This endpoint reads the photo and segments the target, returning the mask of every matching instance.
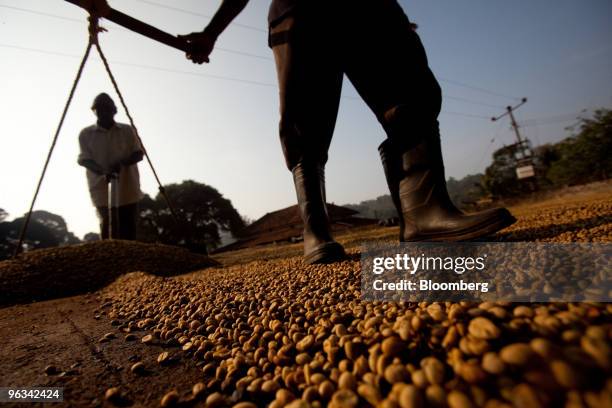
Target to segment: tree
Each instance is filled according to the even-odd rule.
[[[0,209],[0,260],[6,259],[11,256],[13,246],[9,238],[10,228],[10,222],[4,222],[9,215],[4,209]]]
[[[451,176],[447,181],[447,189],[450,197],[455,204],[456,205],[461,208],[472,205],[484,196],[487,195],[482,184],[483,174],[479,173],[472,175],[467,175],[458,181]]]
[[[178,184],[165,185],[165,190],[178,216],[178,223],[174,219],[161,194],[159,192],[153,201],[147,194],[140,203],[139,232],[139,239],[148,242],[159,242],[177,245],[187,245],[210,249],[217,247],[220,243],[220,230],[231,232],[235,236],[239,236],[245,225],[244,220],[233,206],[230,200],[225,199],[216,189],[203,183],[188,180]]]
[[[86,234],[85,234],[83,238],[84,243],[85,242],[89,242],[96,241],[100,240],[100,233],[90,232]]]
[[[556,144],[555,149],[557,160],[552,162],[545,176],[555,185],[581,184],[609,178],[612,174],[612,110],[600,109],[595,111],[592,119],[581,118],[578,126],[579,132]]]
[[[362,201],[358,204],[346,204],[345,207],[350,208],[358,212],[357,216],[361,217],[377,219],[385,219],[397,217],[397,211],[389,194],[378,197],[374,199],[366,200]]]
[[[32,249],[45,248],[78,243],[81,242],[75,235],[68,230],[65,220],[61,216],[42,210],[32,212],[29,225],[25,235],[24,244],[25,249]],[[0,222],[0,258],[8,258],[13,252],[15,247],[18,243],[20,233],[25,221],[25,215],[10,222]],[[4,212],[5,215],[0,219],[6,219],[8,214]]]
[[[519,182],[516,173],[516,164],[517,148],[514,143],[513,145],[505,146],[497,150],[493,154],[493,163],[486,168],[482,183],[486,191],[494,197],[508,197],[523,194],[529,190],[525,183]]]
[[[33,211],[31,217],[31,224],[38,223],[48,228],[52,233],[60,245],[67,245],[79,243],[80,239],[75,236],[72,232],[68,231],[67,223],[65,221],[61,216],[42,210]]]

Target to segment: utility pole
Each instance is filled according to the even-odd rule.
[[[496,117],[491,118],[492,121],[496,121],[507,115],[509,115],[511,122],[511,124],[515,132],[519,145],[523,143],[519,130],[519,127],[515,119],[513,112],[515,110],[527,102],[527,98],[522,98],[521,103],[513,107],[507,105],[506,112]]]
[[[517,140],[513,147],[517,179],[530,179],[529,184],[532,191],[536,188],[533,182],[535,175],[535,169],[533,163],[531,150],[529,142],[526,138],[522,138],[513,112],[518,108],[527,102],[527,98],[522,98],[521,102],[514,106],[507,106],[505,113],[491,119],[492,121],[496,121],[507,115],[509,116],[513,130],[514,130]]]

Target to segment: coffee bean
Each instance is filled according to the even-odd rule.
[[[197,383],[192,386],[192,394],[195,399],[198,399],[202,397],[206,391],[206,387],[204,383],[200,382]]]
[[[46,374],[50,376],[59,374],[60,372],[60,371],[56,366],[52,365],[47,365],[49,366],[46,366],[44,371],[45,373]]]
[[[342,389],[335,392],[332,397],[330,405],[333,408],[353,408],[358,406],[359,400],[357,395],[353,391],[345,389]]]
[[[118,404],[121,403],[122,399],[122,393],[119,387],[112,387],[108,389],[107,389],[104,396],[105,400],[110,402],[114,404]]]
[[[405,345],[403,341],[397,337],[393,336],[383,340],[381,348],[383,354],[390,356],[394,356],[400,353],[405,350]]]
[[[500,352],[500,357],[503,362],[507,363],[512,365],[521,366],[525,365],[531,361],[534,356],[533,351],[530,346],[524,343],[516,343],[503,347]]]
[[[500,329],[492,322],[488,319],[484,317],[476,317],[470,321],[468,328],[469,333],[473,336],[478,339],[488,340],[495,339],[499,337],[501,333]]]
[[[424,407],[425,403],[422,395],[420,390],[415,386],[411,384],[403,386],[400,392],[398,398],[398,402],[401,408],[419,408]]]
[[[297,343],[296,348],[299,352],[302,352],[307,350],[311,347],[312,347],[315,341],[315,339],[313,335],[308,335],[301,340]]]
[[[475,406],[472,402],[468,397],[468,396],[463,393],[459,391],[454,390],[449,393],[447,397],[447,401],[449,408],[475,408]]]
[[[355,377],[352,373],[348,372],[343,372],[340,376],[338,382],[339,389],[356,390],[357,386],[357,381]]]
[[[131,372],[138,375],[143,375],[146,371],[145,365],[141,362],[136,362],[138,363],[133,364],[130,369]]]
[[[163,407],[171,407],[176,406],[178,402],[180,397],[177,391],[173,390],[165,394],[162,398],[160,402],[160,406]]]

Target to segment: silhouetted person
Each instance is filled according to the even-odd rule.
[[[132,240],[136,239],[136,229],[138,210],[138,201],[142,198],[137,163],[143,159],[143,151],[140,143],[131,126],[115,122],[114,117],[117,112],[114,102],[108,94],[102,92],[94,100],[92,109],[97,117],[97,123],[82,130],[79,135],[80,153],[78,159],[78,164],[87,168],[87,180],[92,201],[97,210],[100,221],[101,239],[107,239],[109,222],[108,199],[109,190],[108,185],[111,177],[118,177],[117,199],[118,207],[112,208],[113,220],[118,220],[118,228],[113,224],[113,238]]]
[[[273,49],[278,75],[280,99],[280,138],[287,166],[292,171],[299,205],[304,223],[304,254],[306,263],[329,262],[342,258],[344,251],[331,237],[325,202],[324,168],[335,124],[341,93],[343,75],[347,76],[382,125],[388,136],[379,149],[392,198],[400,217],[400,241],[451,241],[466,240],[490,234],[512,224],[515,220],[506,209],[496,209],[469,215],[463,213],[454,206],[447,193],[437,119],[441,105],[441,90],[428,65],[425,51],[408,18],[395,0],[273,0],[269,11],[269,44]],[[246,5],[249,0],[224,0],[210,23],[202,32],[190,34],[184,37],[192,45],[187,57],[197,63],[207,62],[217,37]]]

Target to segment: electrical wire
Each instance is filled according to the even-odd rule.
[[[501,130],[502,124],[503,123],[498,123],[495,133],[494,137],[492,138],[490,142],[485,148],[478,165],[477,168],[481,167],[491,148],[493,146],[497,139]]]
[[[493,91],[480,87],[471,85],[461,82],[442,77],[437,77],[440,81],[474,90],[479,92],[488,94],[494,96],[520,101],[522,98],[514,96],[508,95]]]
[[[212,16],[210,15],[198,13],[193,11],[171,6],[166,5],[152,1],[148,0],[136,0],[142,3],[161,8],[181,13],[185,14],[189,14],[195,16],[207,18],[212,18]],[[236,22],[232,22],[232,25],[259,32],[267,33],[267,30],[255,26],[244,24]]]
[[[85,21],[30,9],[12,6],[0,5],[1,8],[5,8],[17,11],[29,13],[46,17],[54,18],[77,23],[86,24]],[[221,47],[215,47],[215,50],[231,54],[268,61],[273,61],[273,57],[257,54]],[[440,81],[482,92],[495,96],[499,96],[510,99],[521,99],[514,97],[505,95],[456,81],[443,78],[439,78]],[[167,6],[150,0],[136,0],[143,3],[175,11],[202,17],[210,18],[210,16],[171,6]],[[444,98],[463,102],[471,104],[499,109],[501,106],[450,95],[445,95]],[[234,23],[232,25],[237,25],[252,29],[259,31],[265,31],[252,26],[247,26]],[[130,31],[120,26],[116,26],[123,30]]]
[[[0,8],[5,8],[13,10],[51,18],[53,18],[80,24],[86,25],[88,23],[86,21],[79,19],[66,17],[55,14],[48,13],[35,10],[3,5],[0,5]],[[222,47],[216,46],[214,50],[221,51],[227,53],[263,60],[272,61],[273,57],[250,53],[242,51],[230,49]],[[129,33],[129,30],[116,24],[116,27]]]
[[[495,105],[482,102],[475,101],[468,99],[460,97],[445,95],[443,97],[444,99],[448,99],[455,100],[471,104],[483,106],[490,107],[498,109],[502,109],[504,108],[498,105]]]
[[[276,87],[276,84],[227,76],[225,76],[174,69],[142,64],[113,60],[112,63],[116,65],[120,65],[163,72],[194,76],[210,79],[227,81],[259,86],[266,87]],[[24,51],[69,58],[79,58],[77,55],[28,47],[24,47],[10,44],[0,43],[0,47],[14,49]],[[440,113],[486,120],[490,117],[459,112],[449,111],[443,111]],[[355,96],[347,95],[341,99],[356,100],[361,100],[361,98]]]
[[[66,17],[54,14],[39,11],[6,5],[0,5],[0,8],[10,9],[11,10],[29,13],[38,15],[51,18],[59,19],[63,20],[82,24],[86,22],[84,20],[73,18]]]
[[[143,64],[140,64],[113,60],[113,64],[139,68],[153,70],[162,72],[182,74],[213,79],[236,82],[267,87],[275,87],[276,84],[225,76],[188,71],[166,68]],[[25,47],[2,43],[0,43],[0,47],[9,48],[25,51],[38,53],[57,56],[61,57],[78,58],[77,55],[40,49]]]
[[[570,113],[550,116],[546,117],[536,118],[530,118],[519,122],[520,126],[527,127],[529,126],[544,125],[574,121],[579,120],[579,115],[586,112],[586,108],[577,113]]]
[[[482,119],[488,121],[490,121],[490,118],[486,116],[471,114],[464,113],[460,112],[448,111],[441,111],[442,114],[446,114],[462,116],[471,118]]]

